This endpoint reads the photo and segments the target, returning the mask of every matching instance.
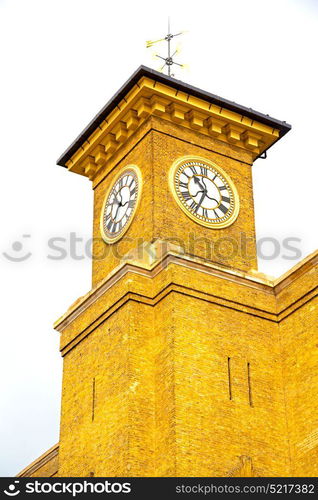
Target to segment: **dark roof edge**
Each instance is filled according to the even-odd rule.
[[[168,85],[176,89],[225,108],[231,111],[236,112],[267,125],[280,130],[280,138],[284,135],[291,129],[291,125],[283,121],[278,120],[269,116],[218,96],[202,90],[163,74],[145,66],[141,65],[131,76],[84,129],[80,134],[57,160],[57,165],[65,167],[66,163],[88,138],[101,123],[124,97],[129,91],[143,76],[147,76],[156,80],[161,83]]]

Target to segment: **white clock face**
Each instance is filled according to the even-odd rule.
[[[101,223],[101,230],[103,238],[107,243],[112,243],[118,240],[125,232],[128,228],[131,222],[136,209],[140,191],[140,175],[136,168],[131,166],[126,168],[115,181],[107,195],[102,212]]]
[[[171,187],[176,200],[185,213],[193,220],[205,226],[213,228],[221,228],[230,225],[237,217],[239,205],[238,195],[233,184],[224,172],[210,161],[199,158],[189,158],[180,159],[172,168]]]

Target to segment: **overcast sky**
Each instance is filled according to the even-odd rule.
[[[62,261],[48,259],[47,240],[55,235],[67,238],[71,231],[85,238],[90,238],[92,218],[92,189],[88,180],[55,165],[56,159],[141,63],[158,69],[159,65],[145,48],[145,40],[159,38],[166,33],[167,15],[171,15],[173,31],[190,30],[182,39],[182,51],[178,59],[190,65],[189,71],[177,71],[176,76],[189,83],[292,124],[293,130],[269,151],[267,160],[257,160],[253,168],[257,238],[276,238],[280,247],[279,258],[259,261],[259,270],[277,276],[298,262],[286,258],[292,254],[283,250],[283,238],[294,237],[303,258],[317,247],[317,78],[318,0],[198,0],[194,2],[162,0],[158,3],[142,0],[115,2],[107,0],[0,0],[0,41],[2,49],[0,108],[1,167],[1,227],[0,260],[2,291],[0,434],[0,475],[13,475],[58,441],[62,365],[59,352],[59,334],[53,330],[52,324],[74,300],[90,289],[90,261],[67,258]],[[261,249],[269,256],[273,251],[270,244]],[[26,257],[22,262],[12,262],[9,258]],[[157,49],[165,54],[165,45]]]

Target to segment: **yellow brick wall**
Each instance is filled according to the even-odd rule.
[[[275,323],[207,302],[180,295],[174,298],[174,352],[177,459],[176,476],[224,476],[235,466],[237,457],[244,455],[251,457],[256,475],[263,476],[277,476],[286,474],[287,454],[280,358],[277,327]],[[231,385],[231,400],[229,392],[228,359],[230,357]],[[249,394],[248,371],[247,363],[250,363],[250,377],[251,395]]]
[[[128,385],[128,373],[126,369],[129,364],[127,338],[123,334],[121,325],[128,323],[127,310],[122,310],[119,315],[114,315],[109,321],[86,338],[74,349],[70,351],[64,359],[61,424],[60,435],[60,476],[89,476],[91,472],[97,475],[99,464],[102,460],[109,476],[123,474],[128,455],[128,402],[124,395]],[[95,404],[93,400],[93,388],[95,378]]]
[[[143,274],[135,270],[124,274],[107,290],[71,318],[63,330],[61,341],[64,363],[60,444],[59,457],[55,447],[21,472],[20,476],[40,477],[65,476],[267,476],[316,477],[318,458],[317,386],[318,382],[317,313],[318,309],[316,288],[318,268],[315,256],[273,286],[237,273],[221,272],[215,267],[176,257],[158,272],[153,271]]]
[[[130,298],[72,349],[65,353],[60,448],[60,475],[88,476],[91,471],[96,475],[133,476],[226,476],[240,464],[240,457],[245,456],[252,460],[255,475],[267,476],[289,475],[289,463],[278,323],[265,317],[271,313],[269,293],[260,287],[256,289],[216,277],[208,276],[192,269],[170,266],[153,278],[143,279],[137,275],[124,278],[112,289],[113,296],[108,292],[74,320],[75,326],[69,325],[68,341],[63,342],[65,350],[70,340],[101,316],[100,311],[109,309],[112,302],[130,290]],[[169,282],[179,286],[160,298],[159,290],[166,290]],[[250,402],[247,363],[250,363],[251,398]],[[95,378],[94,420],[92,420],[93,384]],[[228,358],[231,370],[231,400],[229,391]],[[248,303],[260,308],[246,312]],[[227,298],[225,303],[216,303],[217,296]],[[240,296],[240,302],[233,302],[235,293]],[[223,280],[223,289],[218,284]]]
[[[318,391],[318,302],[317,298],[318,266],[316,265],[294,280],[278,294],[279,309],[284,316],[280,323],[280,334],[282,350],[282,370],[285,388],[285,398],[291,460],[291,472],[293,476],[305,476],[316,477],[318,473],[318,401],[317,397]]]
[[[91,471],[96,475],[142,476],[161,475],[184,476],[226,475],[235,465],[240,455],[252,456],[255,472],[260,476],[286,474],[287,447],[277,324],[174,292],[153,307],[133,301],[127,304],[65,356],[59,475],[88,476]],[[251,369],[252,407],[249,402],[247,367],[249,361]],[[228,357],[231,357],[231,381],[232,401],[229,396]],[[93,381],[95,377],[95,399],[94,420],[92,420]]]
[[[97,476],[151,475],[153,469],[154,374],[153,351],[148,344],[153,343],[152,308],[136,303],[128,303],[112,316],[65,356],[62,403],[60,461],[59,476],[88,476],[92,472]],[[139,318],[143,318],[141,331]]]
[[[308,303],[281,322],[280,330],[282,345],[283,375],[285,386],[285,397],[291,459],[291,475],[299,477],[306,476],[317,477],[318,473],[318,403],[317,399],[318,389],[318,302],[317,298]]]

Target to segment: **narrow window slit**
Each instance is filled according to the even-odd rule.
[[[248,383],[248,389],[249,403],[252,408],[253,406],[252,392],[251,383],[251,371],[250,364],[248,361],[247,365],[247,369]]]
[[[94,421],[95,411],[95,377],[93,378],[92,387],[92,421]]]
[[[229,395],[229,399],[232,400],[232,392],[231,375],[231,359],[232,358],[228,357],[228,385]]]

